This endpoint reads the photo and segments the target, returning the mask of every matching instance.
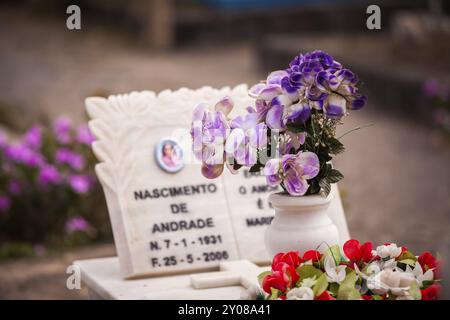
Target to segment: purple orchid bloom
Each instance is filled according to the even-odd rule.
[[[307,180],[316,177],[320,169],[320,163],[316,154],[311,152],[300,152],[296,154],[284,154],[281,159],[272,159],[267,162],[263,172],[266,176],[267,183],[272,186],[275,186],[282,182],[283,182],[287,192],[291,195],[296,196],[301,196],[305,194],[309,187]]]
[[[286,129],[286,125],[290,122],[305,123],[309,118],[311,114],[311,109],[309,105],[305,103],[295,103],[297,104],[285,105],[275,105],[268,110],[266,120],[267,125],[269,128],[282,131]]]
[[[213,112],[206,104],[201,104],[195,108],[193,115],[191,133],[193,141],[193,152],[197,160],[202,161],[202,174],[207,178],[212,179],[217,177],[223,172],[224,164],[224,144],[229,133],[230,127],[228,123],[227,116],[231,111],[233,107],[233,102],[229,97],[225,97],[216,104]]]
[[[328,118],[337,120],[344,116],[347,108],[355,110],[363,107],[366,101],[366,97],[358,93],[357,83],[358,79],[354,73],[347,69],[343,69],[342,65],[325,52],[321,51],[313,51],[313,52],[298,56],[291,62],[287,70],[291,86],[298,89],[298,91],[306,100],[302,102],[309,104],[310,108],[314,108],[323,111]]]
[[[257,150],[267,145],[267,126],[263,123],[258,123],[259,117],[257,113],[248,113],[245,117],[241,116],[234,119],[231,123],[231,127],[232,129],[226,141],[225,147],[225,151],[227,155],[227,158],[232,157],[239,165],[251,166],[257,163]]]

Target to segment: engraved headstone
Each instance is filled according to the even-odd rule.
[[[241,114],[253,101],[247,94],[247,85],[240,85],[234,88],[213,89],[208,86],[194,91],[184,88],[174,91],[167,90],[157,94],[147,91],[111,96],[107,98],[94,97],[86,99],[86,109],[91,120],[89,125],[96,138],[92,148],[99,161],[96,167],[96,172],[103,187],[109,212],[122,274],[125,278],[216,269],[223,262],[240,259],[246,259],[259,264],[266,264],[271,260],[264,245],[264,233],[274,214],[267,200],[269,193],[274,190],[265,184],[265,177],[242,169],[236,176],[226,171],[219,179],[209,180],[201,176],[199,163],[194,160],[191,150],[190,128],[192,111],[200,102],[213,106],[218,100],[227,95],[233,99],[235,106],[231,116]],[[336,218],[344,239],[349,237],[339,196],[333,205],[338,209]]]

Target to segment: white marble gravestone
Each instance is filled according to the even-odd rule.
[[[196,90],[183,88],[176,91],[167,90],[158,94],[148,91],[112,96],[105,98],[92,97],[86,100],[87,112],[91,119],[89,125],[97,140],[93,143],[93,150],[100,162],[95,169],[104,190],[113,230],[122,277],[129,278],[151,275],[162,275],[219,269],[221,263],[245,258],[259,264],[267,264],[270,260],[264,245],[264,232],[274,213],[267,200],[268,194],[273,190],[265,185],[265,177],[251,174],[243,169],[237,176],[226,172],[219,179],[209,180],[201,176],[199,163],[194,160],[191,151],[190,127],[192,111],[198,103],[206,103],[212,106],[221,98],[228,94],[236,104],[231,116],[245,112],[245,108],[253,103],[247,92],[247,85],[242,85],[232,88],[215,89],[207,87]],[[339,227],[342,242],[349,238],[340,197],[335,197],[333,204],[336,216],[331,217]],[[182,160],[182,168],[171,163],[161,165],[161,149],[168,140],[177,144],[175,159]]]

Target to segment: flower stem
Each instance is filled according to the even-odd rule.
[[[356,127],[346,132],[337,138],[338,139],[340,139],[346,135],[352,132],[365,128],[370,127],[374,125],[375,124],[371,123],[366,125]]]

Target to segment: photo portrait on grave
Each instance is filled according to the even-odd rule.
[[[177,142],[171,139],[164,139],[155,146],[155,153],[156,161],[159,167],[165,171],[171,173],[175,173],[180,171],[184,166],[183,150],[182,149]]]

